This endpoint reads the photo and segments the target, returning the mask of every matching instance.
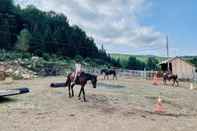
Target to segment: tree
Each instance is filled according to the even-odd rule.
[[[157,70],[158,69],[158,65],[159,61],[155,58],[153,57],[149,57],[146,65],[146,69],[149,70]]]
[[[14,9],[13,0],[0,0],[0,13],[9,13],[14,11]]]
[[[194,67],[197,67],[197,57],[196,57],[191,60],[189,61],[196,66]]]
[[[8,19],[5,18],[1,20],[2,22],[1,23],[3,24],[0,24],[0,37],[1,35],[0,44],[0,48],[6,49],[10,49],[11,47],[11,35],[10,28],[9,24]]]
[[[145,66],[145,63],[140,61],[135,58],[137,57],[134,57],[130,56],[128,60],[127,67],[127,69],[138,70],[143,70]]]
[[[23,29],[22,31],[21,29],[20,36],[19,34],[18,39],[16,45],[16,49],[22,51],[27,52],[29,49],[30,41],[32,37],[30,33],[27,29]]]

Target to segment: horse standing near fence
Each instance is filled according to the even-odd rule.
[[[172,79],[173,83],[172,86],[175,86],[176,83],[176,86],[179,86],[178,77],[177,75],[167,72],[166,72],[164,73],[163,74],[163,81],[165,86],[167,83],[167,81],[171,81]]]
[[[109,76],[112,75],[113,75],[113,81],[115,77],[117,81],[117,74],[115,70],[113,69],[102,69],[100,72],[101,75],[105,74],[104,75],[104,81],[107,76],[107,79],[109,79]]]
[[[67,76],[66,85],[65,83],[66,87],[68,86],[69,97],[72,98],[70,97],[74,97],[74,91],[73,89],[75,85],[81,85],[81,88],[78,96],[80,100],[81,98],[81,93],[83,93],[83,98],[85,103],[86,102],[85,91],[84,89],[86,84],[88,83],[86,82],[90,80],[93,86],[93,88],[96,88],[97,81],[97,77],[98,76],[87,73],[81,72],[79,76],[78,75],[74,83],[72,83],[74,79],[74,75],[75,74],[71,73]]]

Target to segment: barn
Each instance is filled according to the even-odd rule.
[[[168,66],[169,66],[169,70],[174,74],[178,75],[179,79],[190,80],[194,79],[196,71],[196,70],[195,66],[179,57],[173,57],[175,58],[171,58],[167,60],[161,62],[160,64],[162,71],[166,71],[168,70]]]

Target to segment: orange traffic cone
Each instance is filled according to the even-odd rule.
[[[155,85],[159,85],[159,83],[160,85],[159,80],[156,74],[155,74],[153,78],[153,83],[151,84]]]
[[[162,104],[162,100],[159,95],[159,99],[158,97],[156,105],[154,111],[154,112],[158,113],[162,113],[166,111],[165,110]]]

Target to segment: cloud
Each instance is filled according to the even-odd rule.
[[[130,48],[132,50],[142,48],[163,47],[165,42],[164,35],[160,32],[156,31],[153,27],[141,25],[138,19],[139,15],[140,16],[146,15],[147,10],[151,7],[151,2],[147,0],[26,0],[23,3],[21,2],[25,0],[16,0],[17,3],[21,3],[24,6],[28,4],[33,4],[40,9],[48,11],[53,10],[60,13],[64,13],[68,18],[71,24],[78,25],[86,31],[89,36],[93,37],[98,45],[103,44],[108,50],[113,52],[112,45],[115,47],[118,46],[122,46],[126,48]]]

